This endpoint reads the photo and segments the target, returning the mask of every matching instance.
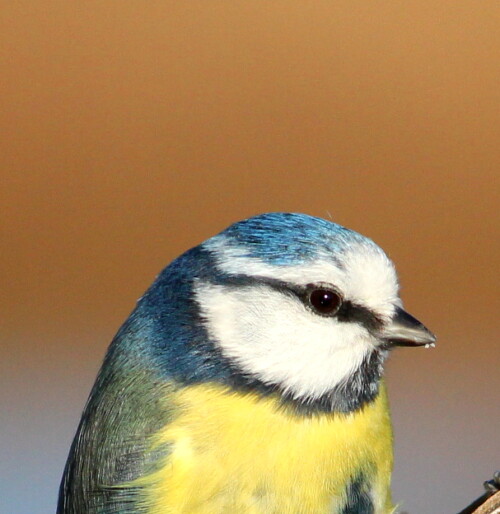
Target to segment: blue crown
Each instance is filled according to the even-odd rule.
[[[335,223],[319,218],[307,215],[295,213],[283,213],[278,212],[263,214],[235,223],[219,234],[206,242],[203,246],[209,250],[222,240],[227,248],[237,248],[246,252],[246,256],[257,258],[271,265],[280,265],[301,264],[322,257],[331,259],[334,254],[340,254],[354,244],[361,244],[375,246],[373,241],[360,234]]]

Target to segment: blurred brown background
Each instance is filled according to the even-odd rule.
[[[1,205],[0,512],[10,513],[53,513],[62,467],[85,401],[109,341],[157,272],[174,257],[238,219],[264,211],[299,211],[334,219],[375,239],[397,263],[407,308],[440,336],[434,351],[403,349],[395,353],[387,368],[396,437],[394,496],[410,514],[454,513],[481,492],[481,482],[500,466],[498,314],[498,174],[500,167],[500,5],[497,0],[432,2],[282,1],[237,0],[44,2],[28,1],[4,2],[1,8],[0,141]]]

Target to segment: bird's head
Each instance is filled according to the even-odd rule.
[[[302,214],[272,213],[254,217],[237,223],[203,243],[189,259],[199,261],[190,280],[189,295],[210,343],[202,352],[211,352],[225,363],[235,381],[266,391],[277,392],[296,405],[327,410],[349,411],[358,408],[377,395],[384,360],[392,346],[432,345],[436,339],[423,325],[404,311],[399,296],[397,276],[392,262],[373,241],[355,232],[331,222]]]

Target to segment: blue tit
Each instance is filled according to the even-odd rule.
[[[402,308],[394,264],[372,240],[332,222],[302,214],[270,213],[240,221],[177,258],[161,272],[118,332],[110,346],[87,403],[64,470],[57,512],[61,514],[103,513],[184,514],[374,514],[394,512],[389,483],[393,461],[391,424],[383,373],[384,361],[395,346],[434,346],[435,336]]]

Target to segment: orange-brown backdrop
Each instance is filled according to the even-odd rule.
[[[50,2],[28,0],[2,3],[1,12],[0,138],[1,216],[0,500],[2,513],[53,512],[59,480],[73,432],[108,342],[157,272],[175,256],[240,218],[264,211],[300,211],[333,219],[374,238],[398,264],[406,306],[440,336],[435,351],[402,349],[394,354],[387,368],[396,437],[394,496],[411,514],[456,512],[481,491],[481,482],[500,466],[499,410],[498,293],[497,287],[500,70],[500,6],[497,0],[388,2],[265,0],[114,1]]]

